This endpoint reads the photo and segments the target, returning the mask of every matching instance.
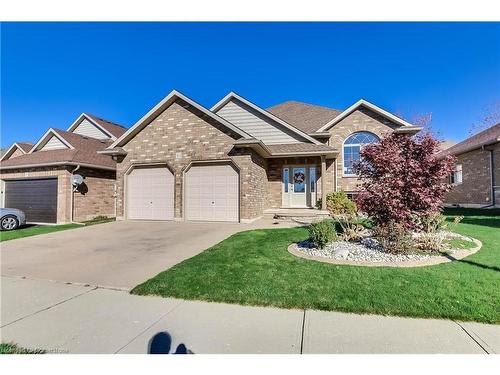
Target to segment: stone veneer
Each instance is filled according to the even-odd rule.
[[[390,121],[367,108],[361,107],[332,127],[329,131],[331,136],[328,142],[330,146],[339,150],[339,154],[337,160],[337,185],[336,190],[342,190],[348,192],[354,192],[358,190],[360,181],[355,177],[344,176],[343,171],[343,163],[342,150],[344,141],[353,133],[363,131],[371,132],[381,138],[386,134],[398,128],[399,127]]]
[[[321,172],[321,158],[318,156],[315,157],[312,156],[308,157],[294,157],[270,159],[268,161],[268,180],[267,184],[268,193],[267,208],[280,208],[282,205],[282,191],[283,187],[282,182],[283,177],[282,173],[284,166],[303,165],[316,166],[317,180],[316,187],[317,185],[317,199],[321,198],[322,179]],[[334,159],[327,159],[326,162],[327,171],[326,178],[326,188],[327,192],[333,191],[334,183]]]
[[[251,220],[262,215],[267,195],[266,175],[267,161],[249,149],[235,149],[233,144],[240,136],[183,101],[178,99],[154,119],[122,148],[128,153],[125,158],[117,164],[117,217],[126,218],[124,187],[126,176],[133,166],[138,165],[165,163],[173,173],[175,182],[174,217],[178,220],[184,218],[183,205],[183,174],[192,162],[205,161],[233,162],[239,170],[240,178],[240,219],[245,220]]]
[[[73,209],[74,221],[83,221],[90,220],[97,216],[102,216],[115,217],[115,196],[116,172],[112,171],[82,168],[74,173],[84,176],[84,182],[74,194],[74,198]]]

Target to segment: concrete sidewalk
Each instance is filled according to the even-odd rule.
[[[500,326],[439,320],[415,319],[301,310],[292,310],[179,300],[167,298],[134,296],[123,291],[37,280],[1,277],[1,342],[14,342],[27,348],[41,348],[56,353],[167,353],[191,351],[195,353],[500,353]]]

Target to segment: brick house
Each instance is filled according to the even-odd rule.
[[[173,91],[100,154],[111,155],[116,162],[117,208],[117,219],[189,220],[249,222],[262,216],[265,211],[283,208],[313,208],[321,196],[324,210],[326,192],[342,190],[354,195],[358,189],[358,181],[352,170],[352,163],[359,159],[359,150],[365,144],[375,142],[387,132],[415,134],[421,129],[364,100],[359,101],[343,111],[292,101],[264,109],[234,93],[229,93],[209,110],[177,91]]]
[[[115,216],[115,193],[116,163],[109,157],[97,153],[106,148],[127,130],[121,126],[88,114],[81,114],[67,130],[48,129],[36,144],[16,142],[5,152],[0,160],[1,198],[2,207],[18,208],[26,212],[28,222],[55,223],[63,223],[88,220],[100,215]],[[83,176],[83,182],[76,188],[72,183],[73,174]]]
[[[438,155],[442,156],[449,155],[454,155],[456,159],[453,173],[449,180],[453,187],[446,197],[445,202],[447,206],[476,207],[500,207],[500,123],[467,139],[445,150]]]

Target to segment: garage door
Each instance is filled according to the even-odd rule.
[[[32,222],[53,223],[57,223],[57,178],[50,179],[13,180],[5,181],[5,207],[10,208],[16,208],[25,212],[27,221]]]
[[[165,167],[160,167],[156,168],[136,168],[127,176],[127,217],[130,219],[156,220],[173,220],[174,214],[174,175]]]
[[[185,182],[186,184],[186,216],[187,220],[217,221],[238,221],[239,195],[239,182],[238,173],[231,165],[205,165],[203,166],[192,166],[186,174]]]

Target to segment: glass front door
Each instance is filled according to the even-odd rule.
[[[307,207],[307,197],[306,192],[307,186],[306,171],[306,167],[293,167],[292,170],[292,186],[291,207]]]
[[[282,173],[282,207],[291,207],[302,208],[315,206],[316,200],[316,167],[310,166],[288,166],[283,168]]]

